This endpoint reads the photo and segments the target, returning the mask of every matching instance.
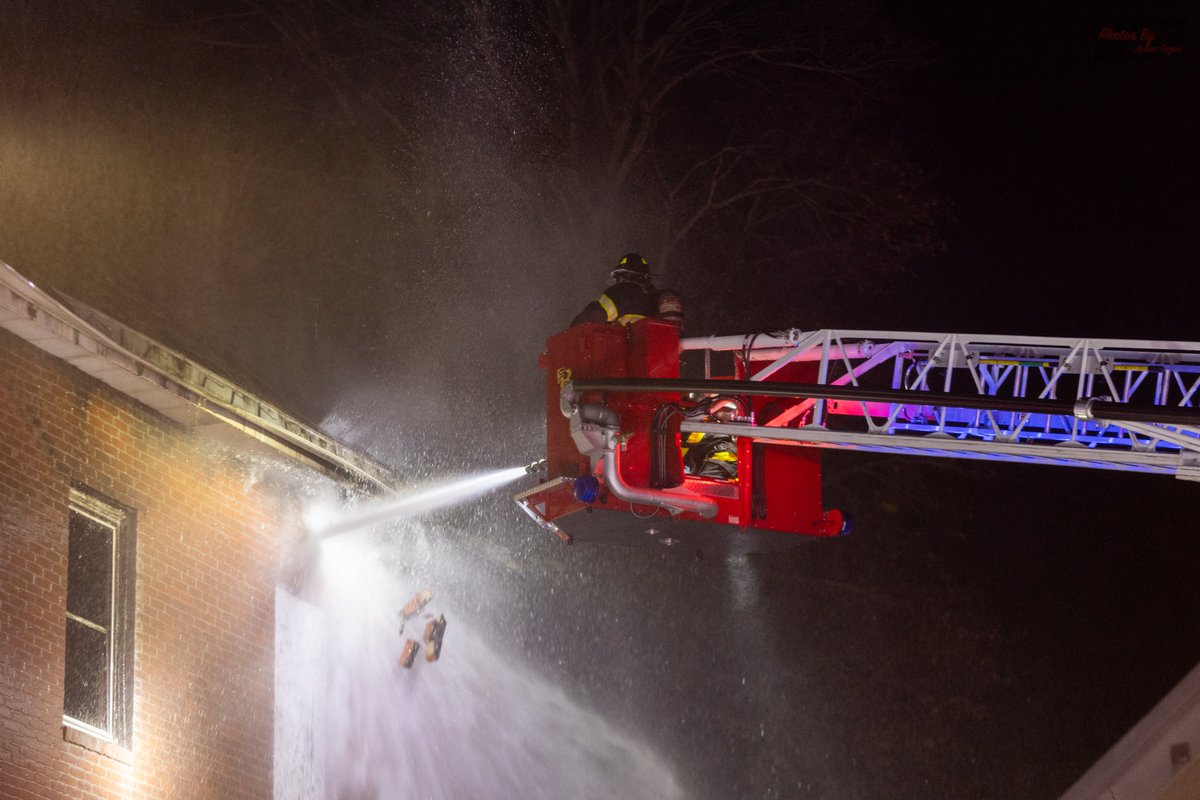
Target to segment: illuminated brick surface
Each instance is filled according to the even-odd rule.
[[[274,587],[277,525],[271,493],[248,478],[242,461],[11,334],[0,329],[0,798],[266,798],[271,796]],[[73,732],[65,737],[62,723],[68,498],[72,483],[88,487],[136,511],[136,665],[132,748],[127,751]]]

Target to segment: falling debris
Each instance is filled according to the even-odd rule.
[[[410,639],[405,644],[400,657],[399,662],[400,666],[410,670],[420,649],[420,644],[415,640]]]
[[[446,623],[445,615],[439,613],[436,617],[431,613],[427,613],[423,615],[427,621],[424,628],[422,639],[424,645],[426,661],[430,663],[439,659]],[[434,596],[430,589],[423,589],[415,594],[403,607],[399,614],[401,618],[399,634],[403,638],[407,622],[421,613]],[[413,639],[405,641],[399,661],[401,667],[411,669],[417,655],[423,644]]]
[[[421,609],[425,607],[427,603],[433,600],[433,592],[427,589],[421,589],[400,610],[400,614],[405,621],[409,620],[421,613]]]
[[[427,663],[436,661],[439,657],[446,625],[446,621],[443,614],[427,622],[424,631],[425,653]]]

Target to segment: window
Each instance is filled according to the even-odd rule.
[[[67,586],[64,703],[64,725],[128,747],[132,726],[132,696],[134,580],[133,569],[134,520],[132,512],[80,489],[71,489],[70,500]]]

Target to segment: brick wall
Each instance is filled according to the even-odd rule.
[[[271,795],[274,588],[277,536],[273,499],[265,487],[247,480],[238,460],[223,456],[193,434],[11,334],[0,329],[0,798],[265,798]],[[86,486],[136,511],[136,656],[132,746],[127,751],[62,728],[69,487]]]

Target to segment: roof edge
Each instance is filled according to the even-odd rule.
[[[185,424],[197,408],[289,457],[370,493],[389,492],[397,486],[397,477],[388,466],[335,439],[192,360],[80,302],[64,297],[60,299],[35,285],[7,263],[0,261],[0,327],[88,374],[138,402]]]
[[[1192,669],[1061,796],[1061,800],[1095,800],[1108,797],[1158,797],[1182,775],[1173,771],[1168,745],[1177,741],[1193,741],[1200,730],[1200,664]]]

